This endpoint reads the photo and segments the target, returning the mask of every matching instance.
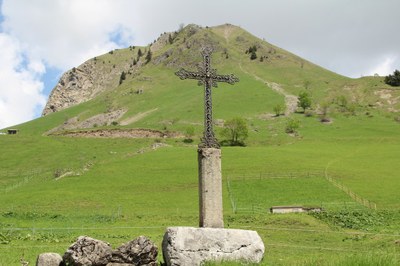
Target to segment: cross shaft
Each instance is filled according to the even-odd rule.
[[[205,108],[204,115],[204,131],[202,141],[200,145],[199,143],[199,148],[220,148],[220,145],[215,137],[213,129],[212,112],[212,96],[211,87],[216,87],[218,86],[217,82],[224,82],[232,85],[240,80],[232,74],[226,75],[220,75],[216,74],[216,69],[211,69],[211,59],[212,49],[208,47],[202,49],[203,65],[199,66],[197,72],[188,71],[182,68],[178,72],[174,73],[182,79],[193,79],[198,80],[198,85],[204,85],[204,104]]]

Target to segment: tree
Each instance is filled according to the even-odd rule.
[[[303,112],[305,112],[306,109],[311,107],[311,99],[308,93],[306,92],[300,92],[298,98],[298,107],[299,107],[303,108]]]
[[[139,59],[142,55],[143,57],[143,53],[139,47],[138,52],[137,54],[138,56]]]
[[[248,48],[250,49],[246,50],[246,54],[249,53],[250,53],[250,59],[253,60],[257,59],[257,53],[256,55],[257,50],[257,46],[255,45],[252,46]]]
[[[152,52],[151,54],[150,48],[145,58],[146,60],[146,64],[150,62],[152,57]]]
[[[400,86],[400,72],[399,70],[395,70],[392,76],[390,73],[389,75],[385,77],[384,82],[389,85],[394,86]]]
[[[248,131],[247,122],[242,118],[238,117],[227,121],[224,123],[224,127],[221,132],[221,135],[226,139],[225,141],[228,145],[233,146],[244,146],[244,141],[248,136]]]
[[[119,84],[121,85],[126,78],[126,74],[123,70],[120,77]]]

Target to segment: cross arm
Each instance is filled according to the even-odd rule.
[[[218,82],[223,82],[228,83],[232,85],[237,82],[239,82],[239,78],[238,78],[232,74],[228,74],[230,75],[216,75],[212,77],[212,80]]]
[[[181,80],[188,79],[202,80],[204,79],[204,75],[203,74],[198,72],[194,72],[188,71],[182,68],[179,71],[175,72],[175,76],[176,74]]]

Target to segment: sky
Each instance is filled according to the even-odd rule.
[[[12,126],[39,117],[52,89],[57,83],[63,72],[91,58],[117,48],[123,48],[133,45],[148,45],[162,33],[178,30],[179,25],[193,23],[202,26],[213,26],[228,23],[240,26],[256,36],[332,71],[353,78],[374,74],[387,75],[400,68],[400,17],[398,13],[400,9],[400,0],[248,0],[244,1],[234,0],[111,0],[0,0],[0,129]]]

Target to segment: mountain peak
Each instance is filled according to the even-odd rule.
[[[152,125],[168,121],[173,118],[166,118],[162,112],[167,113],[173,110],[182,112],[193,107],[189,103],[198,106],[200,101],[194,103],[191,98],[185,98],[189,92],[195,95],[202,95],[185,89],[179,89],[190,81],[179,81],[174,74],[178,69],[196,70],[197,65],[202,64],[201,48],[206,45],[213,47],[212,66],[220,73],[235,73],[242,81],[233,89],[234,95],[226,94],[224,100],[238,104],[237,99],[249,102],[258,115],[266,108],[272,113],[273,105],[279,102],[286,107],[288,114],[295,111],[299,92],[306,90],[316,102],[333,102],[343,95],[350,100],[359,99],[367,105],[375,105],[377,94],[373,94],[371,90],[364,90],[373,83],[376,89],[382,88],[379,80],[358,82],[324,69],[306,60],[256,37],[240,27],[230,24],[224,24],[212,27],[203,27],[192,23],[174,32],[163,33],[149,46],[133,46],[123,49],[114,50],[91,59],[77,67],[65,72],[53,90],[43,112],[46,115],[76,106],[75,110],[81,110],[74,115],[81,120],[100,115],[107,118],[102,124],[119,123],[123,121],[138,121],[137,116],[141,119],[146,115],[152,116],[158,113],[159,117],[153,119]],[[100,124],[88,121],[85,128]],[[360,97],[368,91],[368,96]],[[255,103],[263,99],[259,106]],[[177,116],[174,112],[170,116]]]

